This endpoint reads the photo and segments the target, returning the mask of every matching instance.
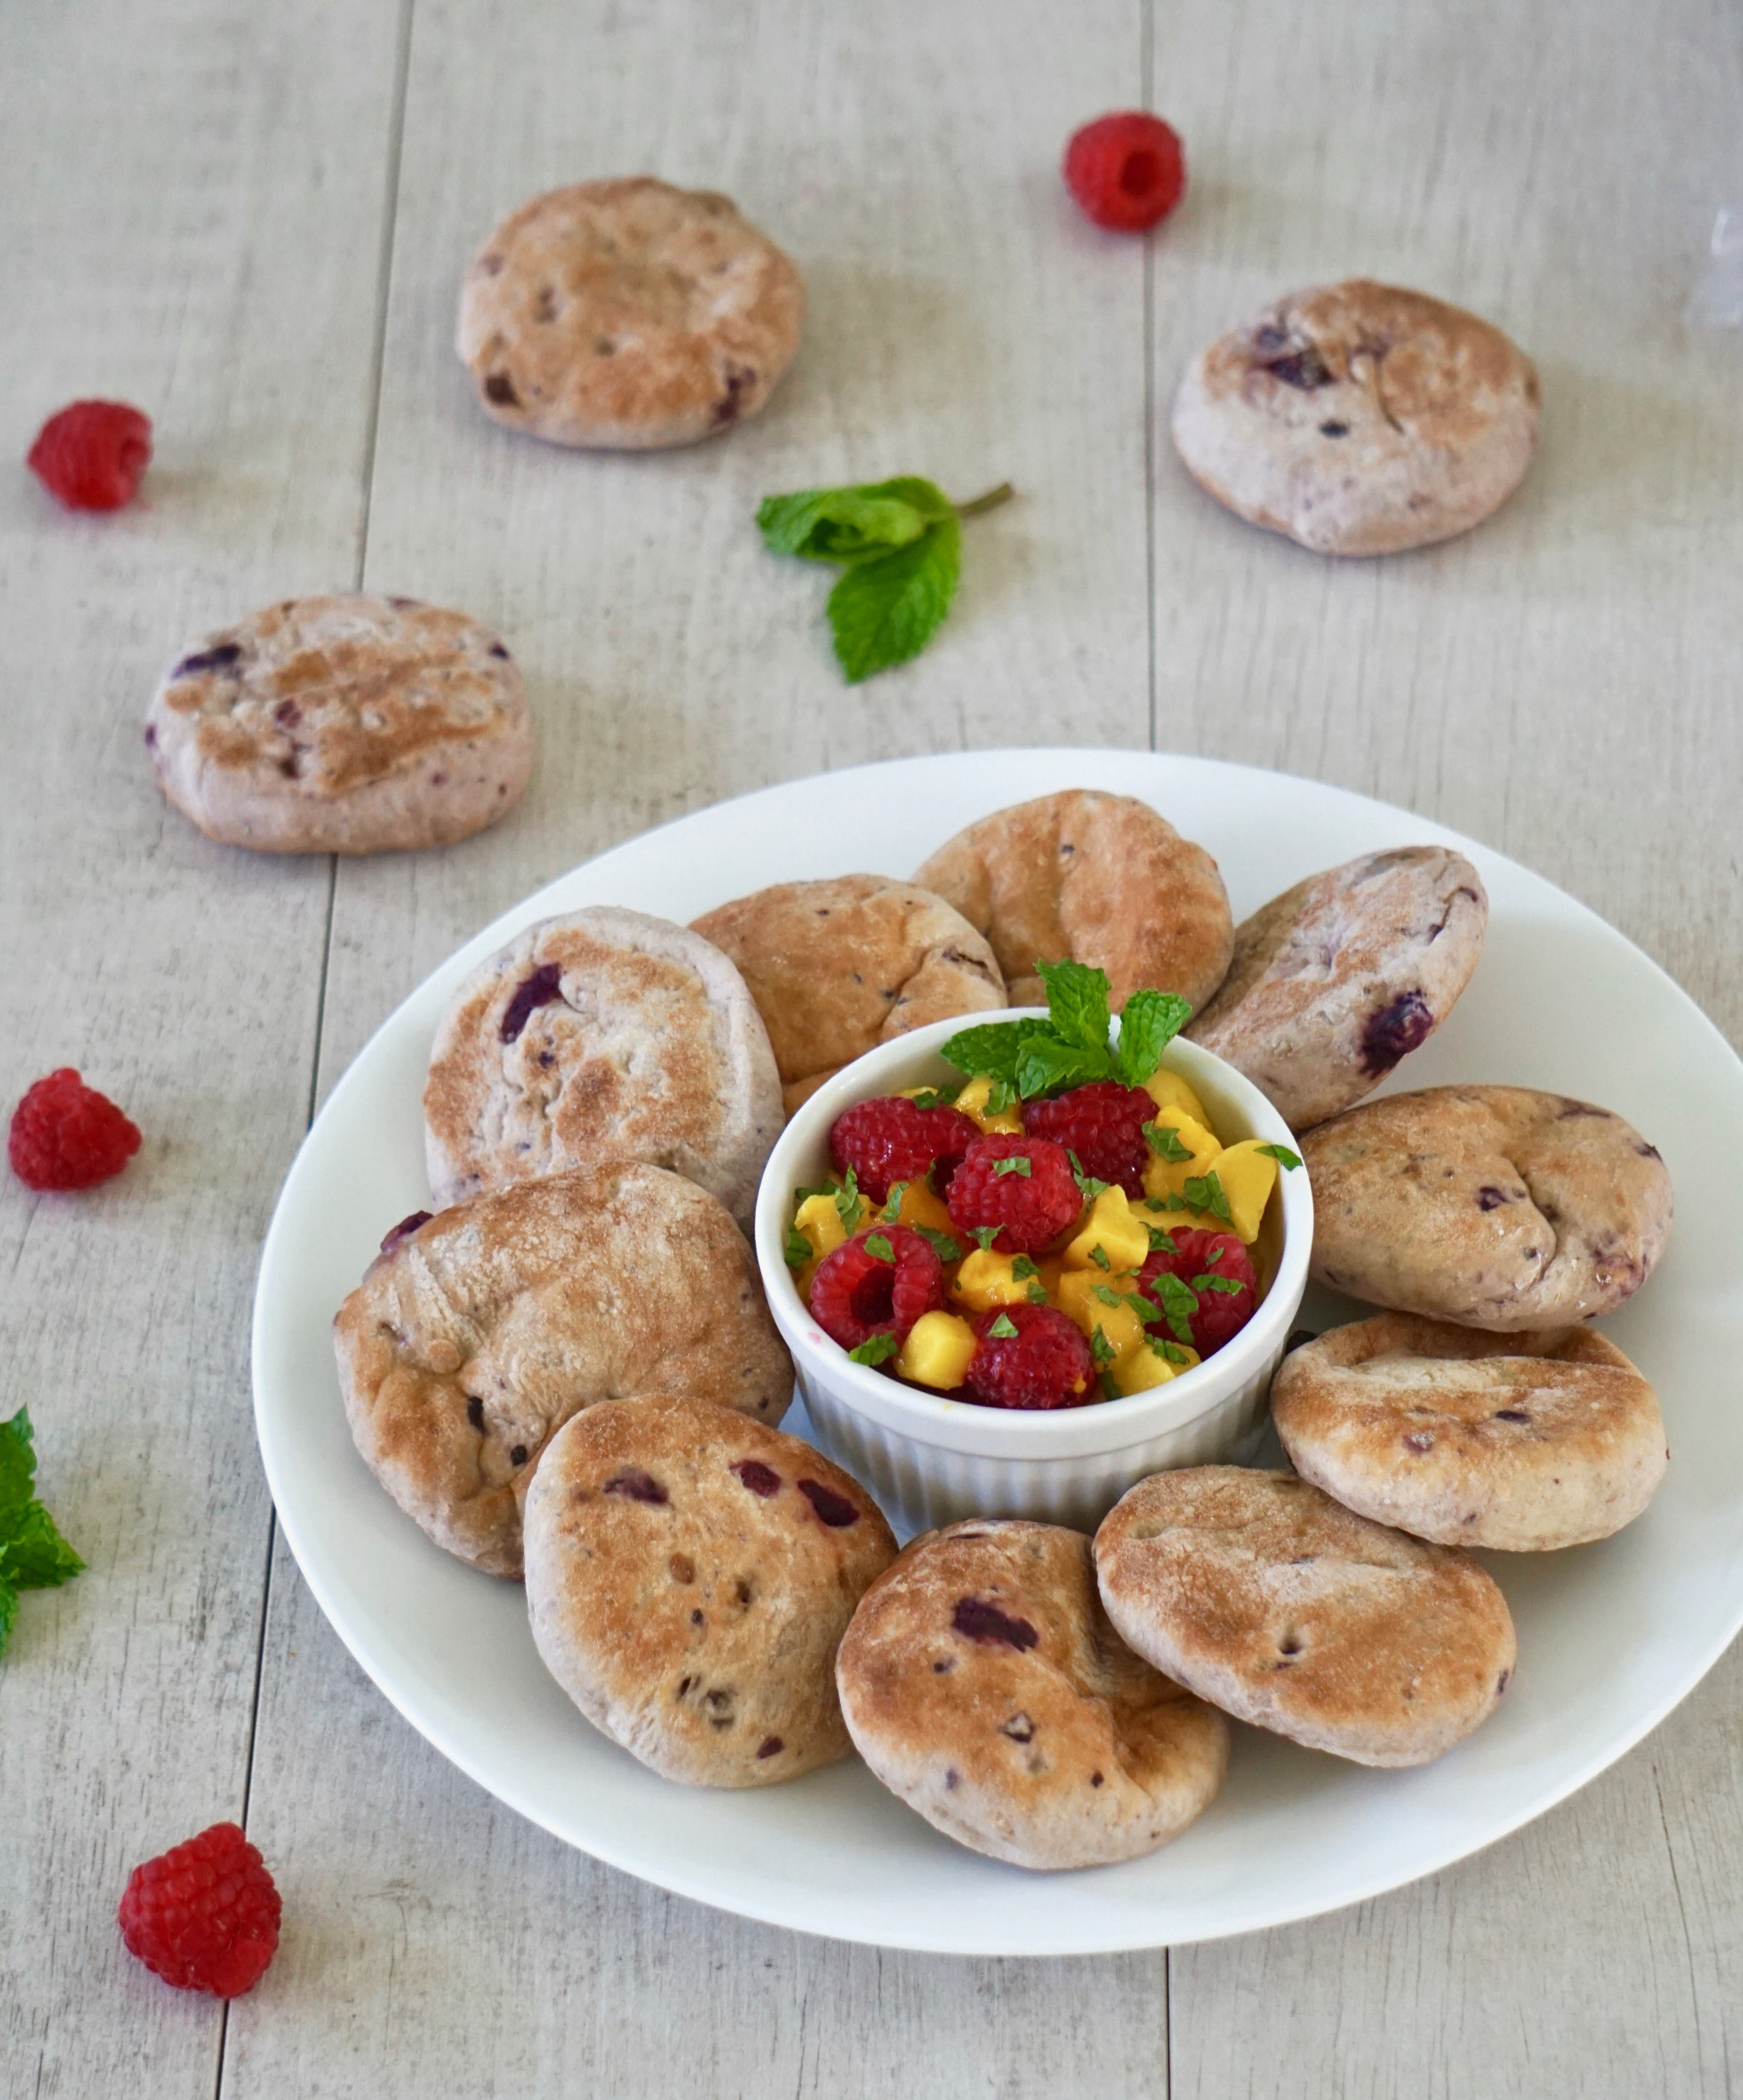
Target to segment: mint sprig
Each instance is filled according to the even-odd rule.
[[[957,1033],[941,1046],[940,1055],[966,1075],[1012,1084],[1025,1101],[1097,1081],[1116,1078],[1127,1086],[1141,1086],[1152,1076],[1169,1044],[1192,1014],[1191,1004],[1176,994],[1144,989],[1132,993],[1123,1013],[1117,1045],[1111,1043],[1110,982],[1105,973],[1071,961],[1051,963],[1037,959],[1036,967],[1048,990],[1049,1018],[981,1024]]]
[[[19,1593],[25,1589],[60,1586],[82,1572],[86,1565],[62,1536],[47,1509],[33,1495],[35,1465],[32,1430],[26,1409],[0,1424],[0,1656],[3,1654],[18,1608]]]
[[[848,683],[855,683],[919,654],[947,614],[960,579],[961,520],[997,506],[1014,494],[1008,482],[966,504],[954,505],[934,483],[918,476],[903,476],[879,483],[803,491],[765,499],[756,515],[758,527],[770,551],[843,567],[826,608],[837,659]]]
[[[901,1344],[894,1333],[885,1331],[872,1334],[867,1340],[847,1352],[851,1361],[875,1367],[899,1353]]]

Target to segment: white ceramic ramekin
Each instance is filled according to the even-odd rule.
[[[797,1111],[774,1149],[760,1183],[754,1241],[770,1308],[790,1350],[819,1443],[873,1492],[894,1523],[917,1531],[973,1515],[1023,1515],[1091,1530],[1129,1487],[1159,1469],[1248,1458],[1263,1427],[1268,1389],[1305,1291],[1312,1233],[1312,1201],[1305,1167],[1284,1172],[1253,1252],[1265,1296],[1249,1322],[1214,1355],[1162,1386],[1129,1396],[1045,1413],[1000,1410],[908,1385],[852,1361],[812,1320],[783,1258],[796,1188],[821,1183],[830,1170],[828,1133],[840,1112],[860,1099],[961,1079],[938,1055],[938,1047],[967,1023],[950,1020],[917,1030],[867,1053],[830,1080]],[[1293,1136],[1266,1097],[1226,1062],[1190,1042],[1176,1040],[1163,1059],[1198,1093],[1226,1144],[1249,1136],[1293,1147]]]

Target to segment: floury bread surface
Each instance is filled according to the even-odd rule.
[[[145,735],[157,782],[165,796],[214,841],[267,852],[358,854],[451,843],[495,822],[516,803],[530,776],[535,739],[519,672],[503,644],[467,615],[405,599],[349,595],[283,601],[203,637],[169,670],[150,705]]]

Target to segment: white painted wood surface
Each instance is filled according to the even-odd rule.
[[[1743,340],[1685,334],[1677,317],[1716,204],[1743,192],[1743,27],[1708,0],[1612,0],[1574,17],[1540,0],[1407,0],[1395,9],[755,0],[260,6],[85,3],[0,11],[0,457],[17,460],[44,412],[86,391],[137,398],[159,425],[149,509],[80,522],[0,469],[0,653],[17,781],[0,835],[0,1091],[70,1059],[127,1103],[149,1135],[129,1177],[92,1198],[36,1200],[0,1184],[0,1412],[32,1407],[49,1495],[93,1569],[67,1591],[28,1598],[0,1679],[0,2092],[69,2095],[710,2094],[1535,2096],[1743,2090],[1743,1823],[1737,1654],[1619,1768],[1534,1827],[1436,1880],[1335,1917],[1227,1944],[1066,1964],[935,1960],[800,1939],[673,1900],[556,1846],[464,1781],[397,1719],[338,1646],[271,1531],[247,1413],[245,1335],[254,1247],[308,1107],[404,990],[484,919],[586,853],[721,795],[870,756],[1005,742],[1148,742],[1243,758],[1362,787],[1469,830],[1560,880],[1633,934],[1741,1039]],[[532,794],[499,830],[449,853],[343,865],[257,861],[209,847],[157,803],[135,743],[150,682],[183,636],[264,598],[354,578],[466,606],[500,626],[526,666],[544,743]],[[1363,270],[1468,300],[1513,329],[1545,374],[1545,452],[1517,503],[1468,539],[1386,564],[1330,565],[1237,525],[1192,488],[1166,444],[1167,398],[1189,350],[1275,289]],[[662,459],[582,459],[512,439],[476,414],[449,343],[459,269],[500,213],[555,180],[644,168],[730,191],[802,263],[813,300],[802,360],[765,418],[721,442]],[[969,528],[965,588],[944,636],[916,666],[847,693],[826,655],[820,576],[761,553],[748,515],[769,489],[907,470],[969,494],[1009,475],[1022,500]],[[243,1803],[287,1897],[280,1960],[231,2013],[164,1991],[120,1953],[110,1918],[129,1864]],[[1150,246],[1098,236],[1072,214],[1054,168],[1072,123],[1150,94],[1186,134],[1194,185],[1183,214]]]

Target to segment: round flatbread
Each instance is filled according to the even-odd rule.
[[[678,446],[719,433],[759,412],[796,354],[804,314],[803,283],[793,262],[741,216],[729,198],[641,177],[575,184],[530,199],[494,231],[467,268],[461,291],[457,346],[486,413],[497,421],[561,445],[623,450]]]
[[[453,842],[494,822],[515,804],[530,777],[535,738],[520,674],[502,642],[467,615],[403,599],[349,595],[283,601],[202,638],[169,670],[151,700],[144,735],[161,790],[211,839],[260,851],[357,854]]]
[[[747,1230],[761,1170],[782,1121],[780,1081],[764,1024],[736,967],[700,935],[665,921],[614,907],[593,907],[529,926],[461,984],[438,1025],[424,1094],[428,1172],[437,1203],[449,1205],[483,1190],[612,1157],[641,1159],[683,1174],[717,1196]]]
[[[864,1488],[805,1443],[719,1407],[663,1393],[591,1409],[571,1420],[551,1441],[526,1498],[526,1584],[534,1639],[546,1665],[589,1721],[656,1772],[688,1783],[742,1789],[776,1783],[850,1754],[833,1681],[836,1650],[862,1594],[895,1556],[894,1534]]]
[[[1180,457],[1205,489],[1237,514],[1323,554],[1377,555],[1426,545],[1466,531],[1497,510],[1523,478],[1537,444],[1540,391],[1533,365],[1506,335],[1480,317],[1419,293],[1357,280],[1292,293],[1210,344],[1191,365],[1175,397],[1171,428]]]
[[[1232,951],[1232,922],[1224,885],[1214,859],[1143,802],[1093,790],[1074,789],[995,812],[948,841],[918,870],[914,881],[944,898],[989,940],[1005,978],[1011,1005],[1046,1005],[1046,991],[1034,966],[1070,959],[1107,973],[1116,1012],[1134,990],[1148,987],[1179,992],[1197,1007],[1207,1000],[1225,976]]]
[[[1375,1305],[1501,1332],[1566,1325],[1614,1310],[1645,1281],[1666,1244],[1673,1212],[1670,1179],[1658,1151],[1619,1116],[1583,1101],[1520,1087],[1483,1086],[1425,1089],[1361,1104],[1306,1133],[1300,1141],[1316,1199],[1312,1274],[1316,1281]]]
[[[1489,915],[1486,891],[1476,870],[1463,854],[1426,845],[1369,854],[1307,879],[1267,903],[1235,930],[1232,964],[1220,990],[1185,1030],[1189,1037],[1226,1059],[1266,1092],[1292,1130],[1305,1130],[1360,1100],[1444,1019],[1468,982],[1481,952]]]
[[[723,906],[694,921],[691,929],[724,950],[741,973],[767,1027],[781,1080],[788,1114],[837,1070],[878,1044],[936,1020],[1003,1007],[1007,1004],[1003,979],[991,948],[977,931],[942,899],[923,888],[877,876],[854,875],[826,881],[780,884]]]
[[[1094,1544],[1097,1576],[1110,1618],[1125,1639],[1152,1663],[1236,1717],[1366,1766],[1411,1766],[1438,1756],[1488,1718],[1505,1690],[1517,1659],[1514,1629],[1502,1593],[1472,1556],[1417,1540],[1351,1513],[1296,1475],[1214,1465],[1157,1475],[1130,1489],[1104,1521]]]
[[[1643,1512],[1664,1475],[1668,1457],[1658,1398],[1649,1383],[1609,1338],[1584,1327],[1494,1335],[1404,1315],[1388,1314],[1337,1328],[1286,1355],[1272,1388],[1272,1419],[1296,1470],[1353,1511],[1435,1542],[1515,1551],[1549,1550],[1614,1534]]]
[[[1068,1869],[1132,1858],[1163,1845],[1193,1821],[1214,1797],[1227,1764],[1227,1727],[1221,1716],[1144,1663],[1112,1631],[1095,1589],[1089,1539],[1072,1530],[1023,1521],[970,1520],[917,1538],[867,1593],[843,1643],[836,1669],[844,1715],[856,1746],[877,1778],[944,1834],[978,1852],[1028,1868]]]
[[[646,1164],[613,1163],[517,1184],[397,1228],[334,1320],[334,1343],[347,1416],[358,1451],[396,1503],[445,1549],[491,1572],[515,1578],[522,1572],[522,1501],[545,1444],[571,1416],[598,1402],[652,1390],[677,1390],[777,1423],[792,1395],[792,1363],[768,1312],[751,1250],[723,1207],[687,1179]]]

